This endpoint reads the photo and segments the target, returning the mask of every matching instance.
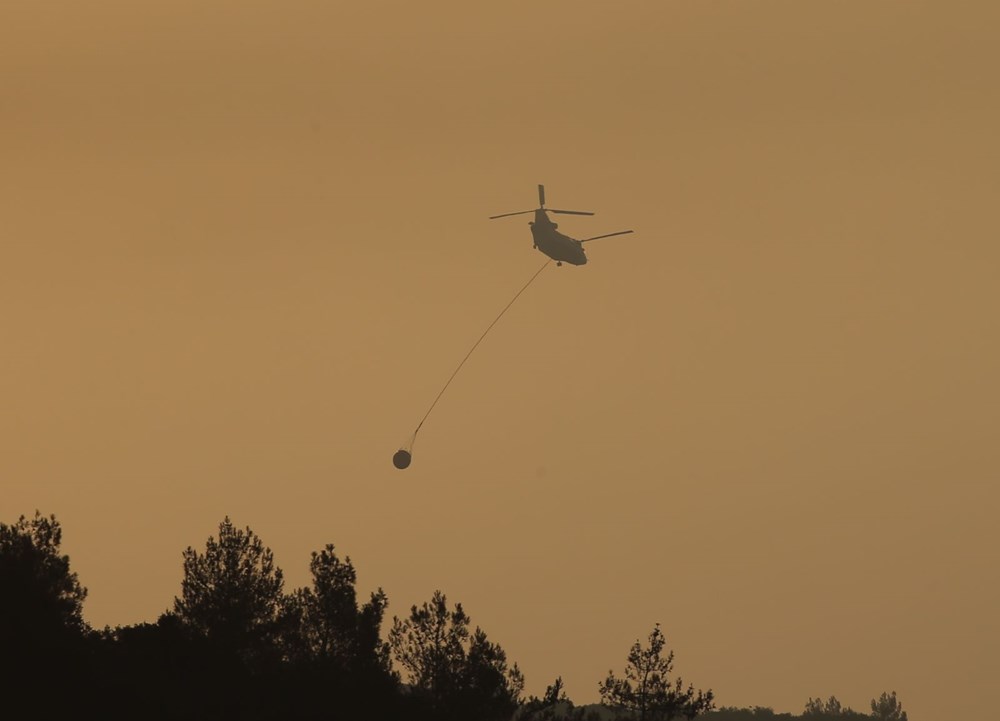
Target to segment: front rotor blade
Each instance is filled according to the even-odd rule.
[[[544,185],[540,184],[539,183],[538,188],[539,203],[540,207],[544,207],[545,201]]]
[[[565,214],[584,215],[591,216],[596,214],[592,212],[580,211],[567,210],[545,209],[549,212],[560,214]]]
[[[635,232],[632,230],[624,230],[626,231],[621,231],[593,237],[585,239],[578,241],[581,243],[587,242],[598,239],[605,238],[627,234]]]
[[[534,210],[528,210],[524,211],[521,211],[510,213],[493,216],[490,216],[489,219],[494,219],[511,216],[522,214],[533,213],[536,211]]]

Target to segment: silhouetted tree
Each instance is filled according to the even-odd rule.
[[[508,668],[505,651],[497,644],[489,641],[485,632],[478,626],[472,635],[467,655],[463,678],[462,693],[463,705],[470,710],[477,709],[477,717],[485,719],[495,718],[508,719],[520,703],[524,685],[524,678],[516,664]]]
[[[224,654],[233,654],[254,667],[275,660],[278,654],[278,626],[283,605],[283,573],[275,566],[272,553],[248,527],[242,531],[235,528],[227,516],[219,526],[219,538],[209,537],[203,555],[189,546],[183,553],[182,595],[174,600],[174,611],[185,627],[207,638],[218,651]]]
[[[90,630],[82,617],[82,606],[87,592],[70,568],[69,557],[61,553],[62,529],[54,515],[45,518],[37,510],[33,518],[21,517],[12,525],[0,523],[0,698],[3,713],[12,717],[39,717],[40,713],[62,718],[69,715],[77,697],[87,684],[86,640]]]
[[[733,707],[722,707],[705,715],[705,721],[790,721],[798,717],[786,712],[778,714],[770,707],[753,706],[745,708]]]
[[[233,685],[220,684],[217,659],[207,638],[184,626],[176,613],[163,613],[157,622],[105,629],[98,634],[100,643],[100,673],[94,697],[98,699],[99,718],[108,719],[141,717],[145,721],[154,721],[183,718],[191,721],[218,716],[221,705],[220,697],[233,694]]]
[[[819,698],[814,699],[810,697],[807,701],[805,707],[804,715],[808,716],[825,715],[838,716],[842,714],[843,708],[840,702],[835,696],[831,696],[825,703]]]
[[[465,646],[468,640],[470,619],[464,612],[460,603],[456,604],[454,612],[448,610],[445,595],[436,590],[430,603],[425,603],[419,608],[413,605],[409,618],[402,620],[395,616],[389,639],[394,657],[404,668],[412,685],[424,691],[434,700],[440,700],[454,694],[465,655]]]
[[[0,641],[0,648],[11,649],[27,641],[37,646],[52,640],[61,641],[67,633],[79,636],[87,630],[82,614],[82,606],[87,594],[70,568],[69,557],[60,553],[62,530],[54,515],[45,518],[37,511],[32,519],[21,516],[14,525],[0,524]]]
[[[819,698],[814,699],[810,697],[806,703],[802,718],[808,718],[812,721],[824,721],[828,719],[840,721],[857,721],[868,718],[866,715],[844,706],[835,696],[830,696],[825,703]]]
[[[598,684],[602,702],[637,714],[640,721],[665,721],[681,715],[691,719],[712,709],[714,696],[712,691],[703,692],[690,685],[685,690],[680,676],[672,683],[669,676],[672,670],[674,655],[672,650],[664,657],[665,639],[657,623],[648,638],[648,647],[644,648],[637,639],[629,653],[624,678],[617,678],[611,670],[606,680]]]
[[[470,620],[459,603],[450,612],[443,592],[435,591],[431,601],[419,607],[413,606],[407,620],[395,618],[389,637],[393,655],[405,670],[411,685],[429,701],[433,719],[508,719],[519,704],[524,682],[523,677],[516,664],[508,668],[505,652],[500,646],[489,641],[485,633],[478,627],[473,634],[469,630]]]
[[[381,588],[372,593],[369,602],[358,608],[355,588],[356,572],[349,557],[341,562],[332,544],[328,544],[321,552],[312,552],[310,566],[314,586],[296,590],[287,601],[286,613],[291,619],[289,651],[300,659],[321,663],[342,670],[380,669],[388,674],[390,666],[388,644],[380,638],[381,625],[388,600]]]
[[[342,716],[360,718],[384,718],[398,715],[398,681],[392,674],[387,643],[381,640],[381,624],[388,601],[381,588],[372,593],[368,602],[359,608],[355,589],[356,572],[349,558],[342,560],[336,555],[334,545],[328,544],[322,551],[312,553],[310,567],[313,582],[311,587],[298,589],[286,597],[283,615],[283,649],[290,666],[290,685],[296,698],[301,699],[304,712],[298,716],[313,716],[322,709],[335,708]]]
[[[558,676],[553,684],[549,685],[541,698],[533,696],[527,699],[522,705],[515,717],[516,721],[583,721],[585,717],[585,709],[576,709],[564,690],[562,678]]]
[[[871,717],[877,721],[908,721],[906,712],[902,710],[902,705],[897,699],[895,691],[891,691],[891,695],[883,692],[878,700],[872,699],[871,704],[872,713]]]
[[[570,701],[564,689],[563,681],[561,676],[556,678],[553,684],[547,686],[545,692],[541,698],[533,696],[529,697],[523,704],[523,708],[525,712],[536,712],[551,708],[559,704],[568,704]],[[530,718],[543,718],[540,716],[533,716]]]

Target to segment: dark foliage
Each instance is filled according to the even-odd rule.
[[[599,685],[602,701],[609,706],[626,710],[640,721],[666,721],[681,716],[690,719],[713,709],[713,691],[696,691],[691,684],[685,689],[681,677],[671,680],[674,655],[672,651],[664,654],[665,639],[658,623],[648,636],[648,645],[644,648],[637,639],[629,653],[624,677],[618,678],[610,671],[606,680]]]
[[[883,692],[878,700],[872,698],[871,705],[871,716],[874,721],[908,721],[907,713],[902,709],[902,705],[898,700],[896,696],[896,692],[892,690],[891,694]]]
[[[859,713],[848,707],[843,706],[835,696],[830,696],[825,703],[819,698],[808,698],[802,716],[809,721],[858,721],[869,718],[866,714]]]
[[[631,650],[624,678],[610,673],[599,689],[607,705],[573,706],[558,677],[541,698],[521,699],[524,680],[516,664],[508,665],[505,651],[472,622],[459,603],[450,609],[441,591],[402,619],[394,618],[387,642],[382,640],[382,625],[389,600],[380,588],[359,605],[354,565],[328,545],[310,557],[311,585],[286,594],[271,552],[249,528],[238,530],[227,517],[220,525],[217,539],[210,536],[203,551],[184,550],[181,594],[156,622],[94,631],[83,621],[82,606],[87,594],[60,548],[63,534],[57,520],[37,514],[0,527],[0,718],[61,719],[73,718],[140,719],[144,721],[269,721],[273,720],[416,721],[648,721],[705,714],[708,721],[908,721],[894,691],[871,701],[871,716],[842,707],[836,698],[809,700],[801,718],[764,708],[712,710],[712,691],[700,692],[671,677],[673,658],[657,625],[644,648],[638,641]],[[407,682],[391,668],[394,657]]]
[[[369,602],[358,608],[355,589],[356,573],[349,557],[341,562],[331,543],[320,552],[312,552],[310,566],[314,586],[297,590],[286,599],[283,616],[284,646],[290,661],[316,664],[337,672],[346,672],[352,669],[380,670],[388,673],[390,666],[388,644],[380,639],[381,625],[388,600],[381,588],[372,593]]]
[[[769,707],[755,707],[745,708],[723,707],[708,713],[704,717],[704,721],[791,721],[796,718],[790,713],[777,713]]]
[[[12,716],[31,717],[42,709],[53,714],[70,714],[75,705],[70,699],[87,687],[87,635],[89,630],[82,618],[82,605],[87,593],[70,569],[69,558],[61,553],[62,530],[54,516],[45,517],[36,511],[33,518],[20,517],[13,525],[0,524],[0,697]]]
[[[825,701],[820,698],[808,698],[801,716],[788,713],[776,713],[772,708],[760,707],[745,708],[723,707],[704,716],[706,721],[907,721],[906,715],[894,692],[888,694],[883,692],[878,700],[873,699],[871,703],[872,713],[868,714],[856,711],[842,704],[835,696],[831,696]]]
[[[248,528],[243,531],[235,528],[228,517],[219,525],[219,538],[209,537],[203,554],[190,547],[183,552],[182,596],[174,600],[174,612],[183,625],[195,635],[204,637],[218,653],[239,657],[246,663],[260,667],[272,665],[280,659],[278,639],[283,597],[283,575],[281,569],[275,566],[271,550]]]
[[[388,638],[394,656],[406,672],[414,701],[423,706],[426,717],[443,721],[475,718],[484,721],[509,719],[519,705],[524,680],[516,664],[508,668],[505,652],[500,646],[489,641],[483,629],[469,630],[470,620],[459,603],[449,612],[445,595],[435,590],[431,601],[419,607],[412,606],[410,616],[403,620],[396,617]]]
[[[592,707],[575,707],[564,691],[562,678],[558,677],[553,684],[548,686],[542,698],[532,696],[520,706],[515,716],[515,721],[605,721],[611,711],[602,707],[600,711]]]
[[[30,520],[22,515],[14,525],[0,524],[0,587],[5,590],[0,596],[0,647],[7,649],[32,647],[44,646],[51,643],[60,644],[65,638],[82,634],[85,629],[81,608],[88,592],[80,584],[75,573],[69,571],[69,557],[60,553],[62,533],[60,525],[54,516],[44,517],[38,511]]]

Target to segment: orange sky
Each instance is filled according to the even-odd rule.
[[[718,703],[800,712],[808,697],[832,695],[861,711],[884,690],[896,690],[912,719],[979,718],[994,689],[1000,648],[997,507],[1000,343],[997,324],[1000,12],[994,2],[752,2],[542,3],[246,1],[64,2],[18,3],[0,16],[0,522],[40,509],[63,522],[64,548],[89,592],[84,616],[96,626],[154,621],[180,591],[182,549],[202,545],[226,514],[271,545],[291,587],[307,583],[309,553],[331,541],[358,566],[360,592],[383,586],[397,615],[442,588],[521,665],[533,694],[561,674],[576,703],[592,702],[609,668],[621,669],[630,643],[661,622],[684,680],[716,691]],[[593,218],[560,217],[560,229],[578,238],[633,227],[637,234],[593,243],[587,267],[547,268],[477,350],[421,430],[410,470],[396,471],[390,461],[470,345],[541,262],[522,217],[491,221],[486,216],[534,207],[536,183],[545,183],[550,206],[597,211]]]

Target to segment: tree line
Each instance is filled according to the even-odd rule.
[[[539,697],[524,697],[524,677],[516,663],[509,662],[505,650],[473,622],[460,603],[450,603],[442,591],[386,623],[387,597],[381,588],[359,600],[354,565],[330,544],[310,555],[310,585],[288,591],[271,551],[249,527],[237,528],[227,516],[201,550],[190,546],[182,552],[183,572],[180,594],[155,622],[96,629],[84,622],[82,610],[87,593],[61,550],[62,529],[55,517],[36,514],[11,524],[0,523],[0,718],[63,719],[73,717],[208,720],[333,719],[433,721],[594,721],[601,719],[660,721],[704,715],[717,721],[798,718],[766,709],[715,708],[713,691],[699,691],[673,673],[674,656],[657,624],[644,644],[637,640],[625,659],[624,674],[610,673],[598,686],[602,703],[577,708],[566,695],[560,677]],[[908,721],[894,693],[872,701],[872,714],[864,715],[842,707],[836,699],[808,701],[802,718],[811,721],[874,719],[881,721]]]

